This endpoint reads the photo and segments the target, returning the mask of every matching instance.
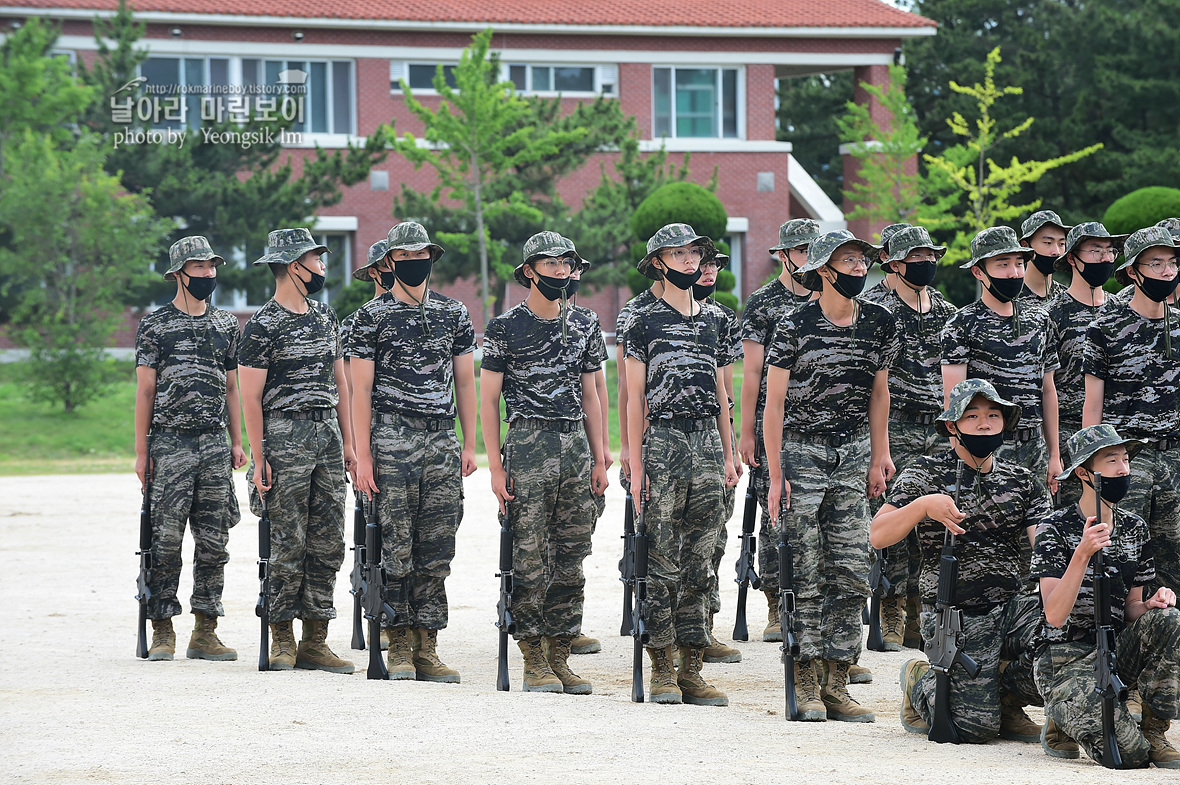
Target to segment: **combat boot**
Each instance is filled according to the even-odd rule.
[[[302,669],[320,670],[340,674],[352,674],[356,669],[351,661],[343,660],[333,653],[326,641],[329,623],[327,619],[305,620],[303,622],[303,638],[297,647],[295,667]]]
[[[1142,703],[1137,688],[1130,688],[1125,703],[1125,708],[1128,713],[1136,723],[1141,723],[1143,718],[1142,715]]]
[[[218,620],[217,616],[208,616],[201,612],[194,610],[195,624],[186,652],[186,657],[190,659],[202,659],[218,661],[232,661],[237,659],[237,654],[235,650],[224,645],[217,636],[216,631]]]
[[[417,629],[413,631],[414,638],[418,641],[418,645],[413,652],[412,663],[416,673],[416,680],[421,681],[449,683],[460,683],[460,675],[458,671],[448,667],[440,660],[437,654],[437,641],[438,631],[431,629]]]
[[[296,644],[293,629],[293,624],[291,620],[270,624],[272,638],[271,649],[269,658],[270,662],[270,670],[293,670],[296,660]]]
[[[905,597],[899,596],[897,597],[885,597],[880,607],[882,639],[885,651],[901,651],[904,643],[905,627]]]
[[[667,704],[681,704],[683,700],[683,695],[677,684],[677,675],[672,662],[673,656],[672,645],[658,648],[647,647],[647,652],[651,663],[650,690],[650,699],[652,703]]]
[[[542,638],[538,637],[519,640],[518,645],[524,658],[523,681],[523,691],[534,692],[562,692],[564,687],[561,681],[550,666],[545,655]]]
[[[416,676],[416,670],[412,648],[412,631],[409,627],[387,628],[388,637],[390,641],[386,656],[386,664],[390,680],[414,680]]]
[[[389,637],[390,629],[388,628],[383,628],[380,637],[380,647],[381,651],[387,651],[390,643]]]
[[[871,684],[873,681],[873,674],[870,669],[857,663],[851,663],[849,670],[849,683],[854,684]]]
[[[571,653],[575,655],[582,655],[600,653],[602,648],[599,640],[582,634],[580,634],[572,639],[571,648]]]
[[[705,681],[701,675],[704,647],[681,647],[680,651],[683,664],[677,676],[677,684],[682,694],[682,700],[684,704],[714,706],[728,706],[728,699],[725,694]]]
[[[592,693],[592,686],[589,681],[579,676],[571,670],[568,664],[568,659],[571,654],[572,638],[547,638],[547,657],[552,670],[562,684],[564,694],[580,695]]]
[[[1076,759],[1080,756],[1078,744],[1072,739],[1050,718],[1046,715],[1046,720],[1041,730],[1040,739],[1042,749],[1048,756],[1065,759]]]
[[[1005,739],[1029,743],[1037,743],[1040,739],[1042,726],[1033,722],[1024,711],[1022,703],[1014,696],[1010,694],[1005,694],[1000,697],[1001,717],[1000,736]]]
[[[738,649],[724,644],[717,640],[713,633],[713,614],[710,614],[708,625],[709,644],[704,650],[704,662],[711,663],[732,663],[741,662],[742,654]]]
[[[902,694],[900,716],[903,727],[908,732],[925,735],[929,734],[929,726],[914,706],[912,702],[912,691],[917,682],[929,669],[929,663],[925,660],[915,658],[908,661],[902,665],[899,677]]]
[[[781,619],[779,609],[779,599],[776,592],[769,591],[765,591],[768,603],[768,622],[763,634],[763,640],[766,642],[781,642],[783,639],[781,625]]]
[[[147,659],[151,661],[173,661],[175,650],[175,634],[172,623],[171,618],[152,620],[153,636]]]
[[[848,691],[850,663],[824,660],[823,665],[825,676],[821,693],[821,697],[825,705],[828,718],[848,722],[876,722],[874,713],[863,707],[853,699]]]
[[[920,626],[920,598],[916,595],[911,595],[906,598],[905,609],[905,622],[903,642],[904,647],[922,650],[923,646]]]
[[[1160,768],[1180,768],[1180,753],[1169,742],[1166,735],[1170,727],[1170,721],[1156,716],[1148,703],[1143,702],[1142,707],[1143,718],[1141,724],[1141,729],[1144,736],[1150,744],[1149,757],[1151,763]]]
[[[825,705],[821,697],[820,677],[817,671],[818,660],[801,660],[795,659],[794,664],[794,674],[798,720],[813,722],[824,722],[827,718],[827,713]]]

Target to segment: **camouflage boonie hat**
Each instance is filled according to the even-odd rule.
[[[971,378],[958,383],[950,392],[948,408],[938,416],[935,425],[938,432],[944,436],[951,436],[946,426],[947,422],[956,422],[963,417],[969,404],[979,394],[1002,408],[1005,418],[1004,431],[1014,431],[1022,411],[1020,406],[1000,397],[992,384],[986,380]]]
[[[1071,458],[1071,463],[1056,479],[1060,482],[1075,478],[1074,471],[1100,450],[1110,447],[1127,446],[1129,456],[1133,456],[1143,447],[1143,442],[1133,439],[1123,439],[1110,424],[1100,424],[1080,429],[1067,440],[1065,447]]]
[[[697,244],[702,248],[702,262],[713,259],[717,253],[715,245],[710,238],[697,234],[690,225],[682,223],[666,224],[647,241],[646,254],[637,264],[637,269],[648,278],[654,280],[662,280],[663,276],[654,268],[652,261],[659,252],[665,249]]]
[[[1071,228],[1067,234],[1065,251],[1055,262],[1055,269],[1062,271],[1069,270],[1070,266],[1066,260],[1066,256],[1074,251],[1085,239],[1110,239],[1116,251],[1116,259],[1129,235],[1111,235],[1102,223],[1096,222],[1084,222]]]
[[[1067,233],[1073,228],[1065,224],[1059,216],[1054,211],[1048,210],[1043,210],[1032,213],[1021,225],[1020,240],[1028,240],[1042,227],[1046,225],[1055,225]]]
[[[882,251],[879,255],[879,262],[884,260],[890,247],[890,242],[893,237],[901,231],[911,226],[911,224],[905,223],[896,223],[885,226],[880,233],[880,244]]]
[[[1180,217],[1173,217],[1171,218],[1166,218],[1158,222],[1155,226],[1167,229],[1172,234],[1173,238],[1180,238]]]
[[[1137,231],[1126,238],[1123,248],[1125,256],[1125,261],[1117,270],[1125,270],[1135,263],[1140,255],[1149,248],[1158,246],[1174,248],[1180,248],[1176,240],[1168,230],[1157,225]]]
[[[382,239],[371,246],[368,252],[367,262],[352,272],[352,278],[363,281],[370,280],[368,272],[371,268],[382,260],[385,256],[387,252],[386,240]]]
[[[445,252],[443,248],[431,241],[427,231],[419,222],[405,221],[394,225],[389,231],[386,240],[386,254],[394,250],[417,251],[424,249],[429,249],[431,262],[436,262]]]
[[[714,259],[717,263],[719,270],[727,268],[729,266],[731,258],[729,255],[717,251],[715,254]]]
[[[810,219],[792,219],[781,225],[779,231],[779,243],[768,250],[772,255],[778,251],[792,249],[803,246],[808,246],[820,233],[820,227],[817,221]]]
[[[180,239],[173,243],[169,250],[169,257],[170,265],[163,277],[167,280],[173,280],[176,273],[182,270],[187,261],[194,260],[215,260],[218,266],[224,263],[224,259],[213,252],[207,239],[203,236],[188,236]]]
[[[934,244],[928,232],[924,227],[916,226],[908,226],[896,232],[890,239],[889,252],[882,252],[881,261],[883,270],[891,262],[904,261],[905,257],[915,250],[921,248],[928,248],[932,250],[937,260],[942,258],[946,251],[946,247]]]
[[[1034,254],[1033,250],[1020,245],[1014,230],[1006,226],[999,226],[985,229],[977,234],[971,241],[971,255],[969,261],[959,266],[963,269],[968,269],[985,260],[1000,255],[1014,253],[1020,253],[1026,262],[1030,260]]]
[[[846,244],[855,244],[864,254],[870,268],[879,258],[881,248],[859,239],[846,229],[823,234],[813,240],[808,249],[808,261],[796,273],[801,284],[812,291],[822,291],[822,284],[817,271],[829,262],[832,255],[837,249]]]
[[[534,234],[526,241],[523,248],[523,261],[514,270],[514,278],[518,284],[527,288],[531,285],[528,279],[524,275],[523,270],[525,265],[539,258],[558,258],[568,256],[572,256],[582,272],[588,269],[590,265],[582,259],[576,250],[574,243],[557,232],[545,231]]]
[[[285,264],[289,265],[297,261],[303,254],[313,251],[319,251],[323,253],[331,253],[327,247],[316,242],[307,228],[292,228],[272,231],[268,235],[268,247],[265,255],[253,262],[255,266],[274,263]]]

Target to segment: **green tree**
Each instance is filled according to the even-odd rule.
[[[854,94],[853,71],[837,72],[781,79],[778,90],[778,140],[790,142],[793,146],[792,153],[796,159],[835,204],[841,204],[843,199],[843,160],[836,143],[839,133],[837,122]]]
[[[1180,216],[1180,189],[1169,187],[1156,186],[1136,190],[1117,200],[1108,208],[1103,217],[1102,222],[1110,232],[1117,234],[1127,234],[1155,224],[1162,219]]]

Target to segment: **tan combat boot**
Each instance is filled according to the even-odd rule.
[[[386,628],[387,636],[390,641],[386,656],[386,664],[390,680],[414,680],[416,676],[413,650],[412,629],[407,627]]]
[[[1143,718],[1141,724],[1141,729],[1144,736],[1150,744],[1149,757],[1151,763],[1160,768],[1180,768],[1180,753],[1169,742],[1166,735],[1170,727],[1170,721],[1156,716],[1151,709],[1150,705],[1144,702],[1142,706]]]
[[[153,636],[147,659],[151,661],[173,661],[175,650],[175,634],[171,619],[167,618],[158,620],[152,619]]]
[[[905,622],[903,642],[904,647],[922,650],[923,646],[920,626],[920,598],[916,595],[911,595],[906,598],[905,609]]]
[[[1141,723],[1143,718],[1142,715],[1142,703],[1137,688],[1129,688],[1128,695],[1125,704],[1126,711],[1136,723]]]
[[[448,667],[440,660],[437,654],[437,641],[438,631],[430,629],[415,629],[412,634],[418,645],[413,651],[412,663],[416,673],[416,680],[421,681],[448,683],[460,683],[460,675],[458,671]]]
[[[701,675],[704,648],[692,647],[681,647],[680,651],[683,665],[677,676],[677,684],[682,694],[682,702],[686,704],[713,706],[728,706],[728,699],[725,694],[705,681]]]
[[[231,661],[237,659],[237,651],[226,646],[221,642],[216,633],[218,618],[214,616],[208,616],[201,612],[194,611],[195,625],[186,652],[186,657],[190,659],[202,659],[218,661]]]
[[[798,720],[812,722],[824,722],[827,718],[826,707],[821,697],[820,676],[817,672],[818,660],[801,660],[795,659],[794,664],[794,674],[798,715]]]
[[[297,647],[295,668],[318,670],[341,674],[352,674],[355,670],[354,664],[335,655],[327,644],[328,619],[303,620],[303,638]]]
[[[1005,739],[1029,743],[1037,743],[1040,739],[1042,726],[1032,721],[1025,712],[1022,703],[1014,696],[1010,694],[1005,694],[1000,697],[1001,717],[1000,736]]]
[[[868,667],[855,663],[851,663],[849,670],[849,683],[854,684],[871,684],[873,681],[873,673]]]
[[[270,670],[293,670],[296,660],[296,643],[293,630],[293,624],[291,620],[270,624],[272,639],[270,655]]]
[[[579,695],[592,694],[592,683],[579,676],[570,669],[568,662],[571,651],[573,638],[546,638],[548,661],[553,672],[561,682],[564,694]]]
[[[571,648],[571,653],[575,655],[582,655],[600,653],[602,648],[599,640],[583,634],[579,634],[572,639]]]
[[[781,619],[779,609],[779,599],[776,592],[769,591],[765,591],[768,603],[768,622],[763,634],[763,640],[766,642],[781,642],[783,639],[781,625]]]
[[[880,607],[882,637],[885,651],[901,651],[904,643],[905,627],[905,597],[899,596],[897,597],[884,597]]]
[[[850,663],[824,660],[823,665],[825,676],[821,692],[821,697],[825,705],[828,718],[848,722],[876,722],[874,713],[863,707],[853,699],[848,691]]]
[[[684,701],[681,691],[677,684],[677,675],[673,665],[673,646],[666,646],[658,648],[647,647],[647,652],[651,663],[650,690],[650,699],[652,703],[665,704],[680,704]]]
[[[1065,759],[1079,759],[1079,745],[1072,739],[1050,718],[1046,715],[1046,720],[1041,730],[1040,739],[1042,749],[1048,756]]]
[[[523,680],[523,691],[534,692],[563,692],[564,687],[561,681],[550,666],[545,655],[542,638],[536,637],[517,641],[524,659]]]
[[[714,623],[714,615],[710,613],[708,625],[709,644],[704,650],[704,663],[735,663],[742,661],[742,654],[740,650],[722,643],[713,635]]]
[[[902,693],[900,716],[903,727],[908,732],[925,735],[929,734],[929,726],[914,706],[912,702],[912,692],[914,687],[919,680],[929,669],[929,663],[925,660],[914,658],[903,664],[899,675],[899,682]]]
[[[388,628],[383,628],[380,637],[380,647],[381,651],[387,651],[390,644],[389,633],[392,631]]]

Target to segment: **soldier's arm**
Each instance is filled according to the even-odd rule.
[[[506,512],[506,501],[513,499],[507,489],[507,479],[500,453],[501,449],[500,426],[500,401],[504,374],[489,370],[485,365],[480,372],[480,416],[481,428],[491,476],[492,489],[500,505],[501,513]]]
[[[782,480],[781,458],[783,425],[785,413],[785,400],[790,378],[790,370],[771,365],[766,369],[767,393],[764,415],[764,443],[769,477],[768,500],[768,509],[772,522],[778,523],[780,501],[789,507],[790,501],[790,483]]]
[[[634,357],[626,357],[628,397],[627,425],[629,442],[638,448],[642,446],[644,427],[644,406],[646,402],[646,363]],[[637,507],[642,489],[637,483],[645,469],[638,458],[641,450],[630,461],[629,481]]]
[[[352,434],[354,439],[356,460],[355,488],[370,495],[377,492],[375,481],[377,472],[373,462],[371,447],[372,388],[375,371],[375,361],[355,357],[350,360],[349,366],[352,383],[351,412],[352,422]]]
[[[736,470],[732,446],[731,426],[729,414],[729,397],[725,387],[725,375],[728,370],[732,379],[732,364],[718,369],[716,383],[717,395],[720,411],[717,420],[719,433],[723,449],[723,470],[727,487],[732,487],[737,484],[739,477]]]
[[[1049,455],[1047,484],[1051,493],[1056,493],[1058,485],[1057,477],[1063,470],[1060,454],[1059,439],[1059,416],[1058,399],[1053,372],[1047,372],[1043,378],[1042,400],[1043,414],[1043,434],[1047,444]]]
[[[740,425],[739,452],[742,461],[750,466],[757,466],[755,438],[755,426],[757,414],[757,404],[763,370],[764,348],[758,341],[743,340],[743,382],[740,405],[741,421]]]
[[[871,461],[868,478],[868,498],[876,498],[885,492],[887,482],[892,476],[895,470],[890,453],[888,422],[890,403],[888,384],[888,369],[881,369],[875,373],[870,397],[868,415],[870,438]]]
[[[261,443],[264,436],[264,424],[262,406],[262,400],[268,372],[266,368],[261,369],[238,365],[242,402],[242,411],[255,470],[253,481],[260,490],[270,490],[270,473],[269,466],[263,478],[262,465]]]
[[[467,477],[476,470],[475,457],[476,423],[477,404],[474,370],[474,352],[469,352],[453,358],[453,372],[455,384],[458,414],[462,435],[462,474]]]
[[[1041,576],[1039,580],[1045,619],[1051,626],[1058,627],[1064,625],[1075,604],[1084,577],[1088,569],[1091,557],[1101,548],[1110,544],[1109,530],[1105,524],[1101,527],[1096,524],[1096,517],[1090,516],[1086,521],[1083,535],[1078,545],[1074,550],[1064,574],[1059,578]]]
[[[157,375],[155,368],[139,364],[136,368],[137,388],[135,402],[135,433],[136,473],[143,487],[147,466],[147,437],[153,417]]]
[[[245,465],[246,458],[242,448],[241,423],[241,403],[238,386],[238,374],[236,369],[227,371],[226,382],[227,427],[231,446],[231,454],[232,466],[235,470]]]
[[[1143,586],[1134,586],[1128,593],[1124,606],[1124,621],[1129,624],[1151,609],[1175,607],[1176,603],[1176,596],[1174,591],[1167,587],[1159,587],[1152,597],[1144,600],[1142,596]]]
[[[949,406],[949,398],[951,390],[959,383],[963,381],[967,378],[967,364],[945,364],[941,365],[944,393],[943,410]]]
[[[604,368],[600,368],[595,374],[595,390],[598,397],[601,420],[603,463],[604,469],[609,469],[613,463],[613,459],[610,450],[609,421],[609,414],[610,408]]]
[[[350,412],[350,401],[347,394],[348,384],[345,373],[343,359],[336,359],[333,364],[333,370],[335,381],[337,386],[338,402],[336,407],[338,423],[342,438],[345,469],[352,476],[355,484],[355,476],[356,462]]]
[[[1104,405],[1104,390],[1105,384],[1104,380],[1089,374],[1085,374],[1085,399],[1083,407],[1082,424],[1084,428],[1101,423]]]
[[[921,496],[899,508],[892,504],[884,504],[874,517],[870,527],[870,543],[874,548],[883,549],[902,541],[919,523],[927,518],[940,522],[954,534],[959,535],[965,533],[961,525],[966,516],[955,507],[953,498],[945,494],[934,493]]]
[[[629,478],[630,472],[629,429],[628,425],[629,407],[629,395],[627,371],[622,335],[616,335],[617,398],[620,439],[620,462],[622,466],[622,470]]]
[[[582,396],[581,400],[587,437],[593,462],[592,473],[592,489],[595,495],[601,495],[608,484],[603,456],[602,427],[601,408],[595,381],[599,372],[581,373]]]

